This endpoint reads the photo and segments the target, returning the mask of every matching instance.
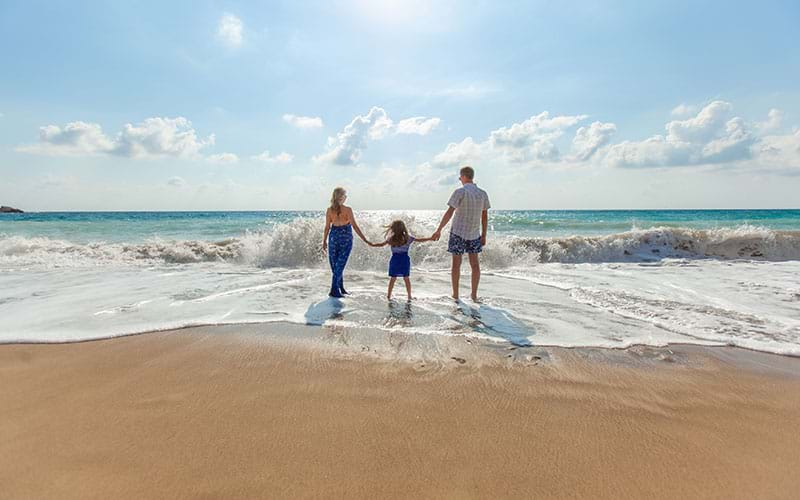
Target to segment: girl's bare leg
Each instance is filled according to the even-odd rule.
[[[411,285],[410,278],[407,276],[403,278],[404,280],[408,298],[409,301],[412,300],[411,287]]]
[[[388,285],[387,298],[387,299],[391,299],[391,297],[393,289],[396,279],[396,277],[391,277]]]

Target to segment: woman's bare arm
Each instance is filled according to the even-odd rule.
[[[356,233],[366,244],[371,245],[370,241],[365,237],[357,223],[354,216],[352,209],[348,207],[350,218],[353,228]]]
[[[327,251],[328,234],[329,236],[330,226],[332,222],[332,215],[331,210],[329,207],[326,212],[325,221],[323,240],[322,247],[323,251]]]

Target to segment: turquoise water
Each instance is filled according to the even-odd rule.
[[[413,300],[401,319],[386,298],[388,249],[373,248],[356,239],[344,276],[351,295],[342,301],[327,298],[331,273],[322,247],[323,219],[321,211],[36,213],[0,214],[0,342],[82,340],[201,324],[285,321],[305,324],[351,326],[434,335],[464,335],[521,346],[540,345],[619,347],[681,343],[736,346],[800,356],[800,210],[491,211],[488,242],[481,255],[481,303],[453,306],[447,239],[411,245]],[[377,242],[393,218],[403,218],[415,236],[430,235],[444,212],[436,211],[356,211],[356,217],[367,238]],[[470,282],[463,270],[462,295]]]
[[[79,243],[93,242],[136,243],[155,238],[166,240],[194,240],[213,241],[240,236],[248,232],[270,231],[277,225],[305,218],[321,218],[323,213],[314,211],[257,211],[253,212],[49,212],[0,215],[0,236],[43,237]],[[580,235],[584,236],[603,235],[653,227],[682,227],[696,229],[730,228],[747,225],[782,231],[800,231],[800,210],[634,210],[574,211],[492,210],[490,214],[490,230],[499,234],[546,237]],[[410,214],[417,220],[435,224],[442,211],[418,211],[398,212],[365,211],[360,213],[370,220],[380,220],[384,214],[387,223],[396,216]]]

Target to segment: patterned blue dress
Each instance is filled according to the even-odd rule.
[[[405,245],[396,247],[391,247],[392,252],[392,256],[389,263],[389,277],[408,277],[410,274],[410,258],[408,253],[411,245],[414,240],[414,237],[409,235],[408,240]]]
[[[339,226],[331,225],[328,243],[328,255],[332,273],[332,283],[329,295],[333,297],[341,297],[347,293],[343,286],[343,272],[352,249],[353,243],[352,227],[350,223]]]

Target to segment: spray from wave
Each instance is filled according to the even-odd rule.
[[[675,227],[658,227],[632,230],[603,236],[525,237],[492,233],[482,256],[482,264],[489,269],[550,263],[645,262],[669,258],[698,259],[739,259],[769,261],[800,260],[800,231],[779,231],[747,225],[737,227],[706,230]],[[265,231],[248,232],[238,237],[217,241],[182,240],[166,241],[154,239],[139,243],[111,243],[97,242],[82,244],[41,237],[30,238],[0,235],[0,263],[25,266],[41,264],[58,267],[121,263],[164,263],[187,264],[207,262],[224,262],[266,268],[276,267],[303,268],[325,266],[327,258],[321,249],[323,224],[318,219],[297,219]],[[411,247],[415,266],[433,268],[449,265],[445,236],[439,242],[421,243]],[[383,269],[388,257],[386,249],[374,249],[356,242],[348,265],[355,269]],[[413,234],[427,236],[434,230],[429,221],[412,221],[408,222]],[[377,241],[383,232],[381,223],[366,220],[361,227],[367,235]]]

